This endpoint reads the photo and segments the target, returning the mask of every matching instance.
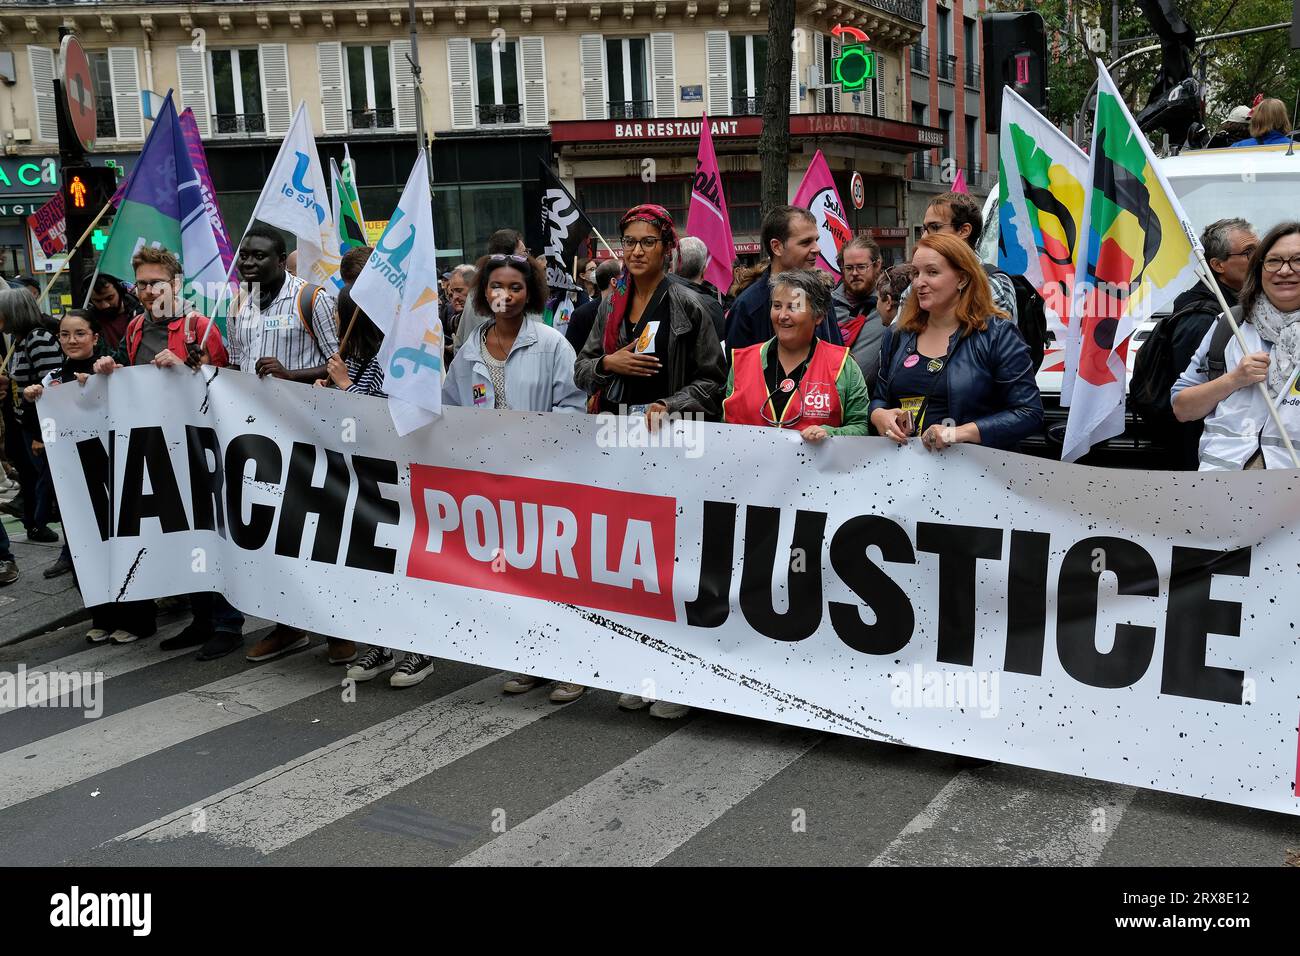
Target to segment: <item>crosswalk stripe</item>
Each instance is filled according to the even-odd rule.
[[[253,848],[266,855],[558,710],[545,693],[512,696],[502,695],[501,685],[508,675],[501,673],[479,681],[316,750],[116,838],[117,842],[135,840],[157,842],[191,835],[195,811],[203,810],[206,836],[224,845]]]
[[[280,708],[338,684],[338,675],[315,659],[300,655],[250,669],[212,683],[148,703],[0,753],[0,809],[37,797],[228,725]]]
[[[459,860],[455,865],[652,865],[670,854],[824,739],[820,733],[786,726],[710,715],[701,717]]]
[[[1136,793],[1135,788],[998,764],[972,770],[964,770],[955,775],[872,862],[872,866],[919,865],[966,866],[1011,865],[1095,865]]]

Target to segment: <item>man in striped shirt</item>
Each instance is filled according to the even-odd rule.
[[[322,290],[308,290],[305,280],[286,272],[287,246],[277,230],[257,221],[247,231],[238,252],[237,264],[243,285],[242,304],[228,329],[230,364],[242,371],[308,384],[327,377],[328,360],[337,354],[339,348],[334,299]],[[251,662],[270,661],[307,646],[310,638],[304,631],[279,623],[273,630],[253,646],[245,658]],[[357,658],[355,643],[331,638],[327,641],[329,662],[346,665]]]
[[[304,293],[301,313],[298,301],[308,283],[286,271],[287,246],[277,230],[256,221],[249,229],[239,248],[237,266],[245,288],[240,309],[228,328],[230,365],[243,371],[308,384],[326,376],[326,361],[339,350],[334,299],[322,290],[313,293],[309,305]]]

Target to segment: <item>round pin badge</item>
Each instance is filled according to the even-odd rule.
[[[914,353],[907,356],[904,360],[903,365],[907,368],[911,368],[918,364],[920,356]]]
[[[785,393],[789,393],[793,391],[795,384],[793,380],[789,378],[787,378],[780,383],[780,390]]]
[[[927,371],[932,374],[937,373],[943,368],[945,362],[941,359],[931,359],[927,364]]]

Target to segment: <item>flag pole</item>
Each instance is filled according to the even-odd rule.
[[[1228,321],[1234,336],[1245,355],[1250,354],[1250,350],[1238,323],[1233,316],[1220,287],[1208,265],[1199,243],[1193,240],[1192,247],[1196,256],[1201,280],[1213,291]],[[1283,444],[1291,458],[1294,467],[1300,470],[1300,458],[1281,419],[1264,381],[1259,381],[1256,385],[1263,397],[1270,416],[1281,437]],[[1184,229],[1192,239],[1188,225],[1184,222]]]
[[[359,313],[359,305],[355,305],[344,333],[339,343],[338,352],[340,356],[348,341],[352,332]]]

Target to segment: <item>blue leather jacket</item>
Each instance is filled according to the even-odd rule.
[[[948,415],[959,424],[975,423],[979,428],[981,445],[1013,451],[1020,441],[1039,430],[1043,422],[1043,407],[1028,348],[1015,325],[1008,321],[991,319],[986,329],[951,343],[947,371]],[[881,362],[869,414],[880,408],[898,407],[898,401],[890,397],[890,384],[908,354],[916,350],[917,333],[901,331],[895,325],[886,329],[881,346]]]

